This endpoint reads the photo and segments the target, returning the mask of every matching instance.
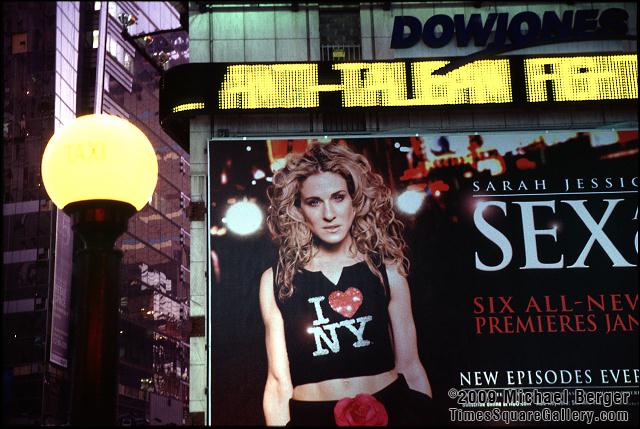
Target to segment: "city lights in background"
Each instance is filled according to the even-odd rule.
[[[222,236],[226,235],[227,231],[227,228],[225,227],[212,226],[210,229],[210,234],[213,236]]]
[[[477,163],[477,170],[480,171],[488,170],[492,176],[496,176],[504,173],[505,169],[502,163],[498,159],[492,158],[486,158],[488,159],[479,160]]]
[[[256,169],[253,174],[253,178],[256,180],[258,180],[262,179],[266,177],[266,175],[264,171],[260,169]]]
[[[272,172],[276,172],[278,170],[282,168],[286,165],[286,158],[278,158],[280,159],[276,159],[275,161],[271,163],[270,167],[272,171]]]
[[[257,204],[245,200],[230,205],[222,221],[231,232],[243,236],[252,234],[259,230],[262,225],[264,217],[262,211]]]
[[[408,189],[400,194],[397,199],[397,209],[404,213],[411,215],[415,215],[419,211],[423,204],[426,195],[424,192],[412,189]]]

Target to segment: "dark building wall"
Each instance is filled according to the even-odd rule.
[[[47,332],[51,285],[50,274],[53,261],[51,233],[55,215],[41,182],[40,161],[44,147],[54,128],[55,3],[29,3],[7,2],[3,4],[3,69],[4,73],[3,158],[3,262],[2,285],[3,317],[2,323],[3,341],[2,353],[3,375],[3,422],[39,423],[44,407],[56,409],[61,405],[59,394],[65,373],[47,365]],[[50,400],[43,402],[43,394]]]
[[[51,325],[52,278],[55,261],[55,210],[41,182],[40,165],[43,151],[54,130],[56,48],[56,2],[3,2],[4,123],[3,142],[3,324],[3,424],[65,424],[68,417],[69,375],[67,369],[50,362],[48,353]],[[189,238],[186,212],[189,192],[189,155],[164,133],[158,123],[158,92],[159,72],[139,54],[131,55],[132,66],[128,69],[120,62],[119,51],[106,52],[107,72],[120,78],[108,77],[104,92],[103,112],[126,117],[146,134],[156,150],[159,167],[158,185],[150,203],[129,221],[129,232],[123,235],[116,245],[124,251],[121,276],[119,395],[119,418],[142,422],[152,420],[150,398],[171,398],[173,406],[187,412],[189,343],[187,327],[189,287],[188,256]],[[80,12],[74,25],[80,29],[76,115],[94,113],[97,54],[93,32],[98,29],[100,11],[94,9],[94,2],[80,2]],[[108,27],[112,33],[119,29],[117,14],[125,12],[137,14],[140,20],[152,17],[155,11],[146,4],[109,2]],[[181,60],[188,46],[188,37],[183,33],[183,43],[172,44],[180,34],[161,36],[165,43],[152,45],[159,50],[179,46]],[[175,411],[165,423],[183,423]],[[122,75],[133,81],[130,89],[121,84]],[[130,53],[135,50],[120,40]]]
[[[360,20],[360,11],[358,8],[354,9],[325,9],[321,8],[319,11],[319,23],[320,43],[323,45],[358,45],[361,43]]]

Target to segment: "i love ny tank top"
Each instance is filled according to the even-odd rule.
[[[343,268],[338,284],[334,284],[320,271],[303,270],[294,276],[294,294],[283,301],[275,298],[282,315],[291,376],[293,386],[339,378],[346,378],[379,374],[393,369],[395,365],[388,311],[390,292],[385,267],[380,267],[385,281],[381,283],[378,277],[370,271],[364,261]],[[276,298],[278,289],[274,281],[274,290]]]

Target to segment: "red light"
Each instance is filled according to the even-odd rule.
[[[449,190],[449,185],[444,182],[445,181],[439,180],[435,180],[437,181],[431,182],[429,184],[429,189],[430,189],[432,193],[436,194],[436,192],[445,192]],[[435,195],[438,196],[440,195]]]
[[[104,222],[105,220],[105,210],[102,208],[96,208],[95,211],[95,220],[98,222]]]
[[[526,158],[521,158],[516,161],[516,165],[518,169],[522,170],[535,169],[536,167],[536,163]]]

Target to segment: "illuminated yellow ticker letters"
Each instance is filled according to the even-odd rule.
[[[219,108],[224,109],[293,108],[301,108],[318,107],[319,103],[318,88],[318,73],[316,64],[270,64],[268,65],[233,65],[228,67],[219,95]]]
[[[542,58],[525,59],[525,73],[527,93],[527,102],[549,101],[549,95],[547,91],[547,82],[551,82],[552,101],[572,101],[595,100],[624,99],[633,99],[638,97],[637,55],[611,55],[607,56],[593,56]]]
[[[341,89],[343,93],[342,100],[342,106],[347,107],[388,106],[398,106],[407,99],[405,63],[400,62],[393,63],[342,63],[333,65],[333,70],[339,70],[341,74]]]
[[[187,103],[183,104],[173,107],[172,112],[175,113],[183,111],[194,110],[203,109],[204,107],[204,103],[202,102],[195,102],[191,103]]]
[[[484,60],[474,62],[443,75],[431,75],[434,71],[446,65],[447,61],[424,61],[411,64],[413,97],[408,99],[405,63],[342,63],[334,65],[333,68],[341,71],[341,77],[344,107],[387,106],[408,106],[431,105],[505,103],[512,101],[509,60]]]
[[[228,66],[218,96],[218,108],[223,109],[255,109],[310,108],[319,107],[320,92],[341,92],[342,107],[387,107],[509,103],[513,101],[511,67],[509,59],[477,60],[442,75],[433,75],[434,71],[449,63],[441,60],[411,61],[408,77],[406,61],[339,63],[331,65],[339,73],[340,83],[319,84],[318,65],[293,63],[273,64],[245,64]],[[550,101],[569,101],[623,99],[637,98],[637,57],[633,55],[595,56],[532,58],[524,60],[526,95],[529,102]],[[203,108],[202,103],[190,103],[174,107],[174,112]]]
[[[446,65],[446,61],[420,61],[412,64],[414,86],[414,99],[409,105],[445,105],[468,104],[507,103],[512,101],[512,93],[509,60],[481,60],[466,65],[443,75],[431,75],[434,71]]]

